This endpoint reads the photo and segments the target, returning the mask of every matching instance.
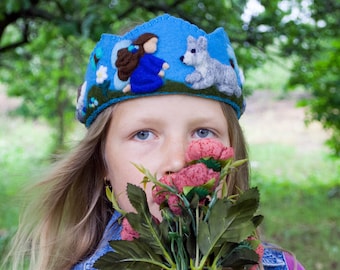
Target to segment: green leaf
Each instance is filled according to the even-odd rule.
[[[203,222],[199,224],[198,238],[198,242],[200,249],[204,256],[205,255],[209,253],[211,245],[213,244],[210,232],[208,223],[207,222]]]
[[[217,180],[218,179],[213,178],[211,179],[204,184],[200,186],[203,187],[209,190],[210,190],[214,187]]]
[[[174,264],[168,250],[167,241],[161,231],[159,225],[155,222],[153,217],[150,212],[148,207],[146,195],[144,190],[137,186],[128,183],[127,189],[128,197],[132,206],[136,209],[137,213],[127,213],[126,217],[131,225],[140,235],[140,240],[148,244],[151,249],[157,254],[163,254],[166,259],[170,265]]]
[[[204,264],[210,254],[211,254],[227,242],[232,242],[236,243],[240,242],[252,234],[256,227],[252,221],[259,204],[259,193],[256,187],[246,191],[233,203],[227,199],[218,199],[215,205],[212,207],[210,217],[207,222],[201,221],[199,225],[198,240],[199,248],[204,256],[201,261],[201,264]],[[222,254],[218,255],[222,257]]]
[[[252,220],[253,223],[255,227],[258,227],[262,222],[264,218],[264,216],[262,215],[256,215],[258,216],[254,216]]]
[[[128,197],[132,206],[136,209],[137,213],[127,213],[126,216],[131,226],[140,234],[140,238],[132,241],[111,241],[110,246],[116,251],[107,253],[100,258],[95,264],[95,267],[101,269],[148,269],[152,270],[167,269],[174,269],[175,265],[167,249],[167,241],[163,236],[160,227],[155,222],[149,210],[146,197],[144,190],[137,186],[128,183],[127,189]],[[146,246],[145,243],[149,243]]]
[[[259,256],[258,255],[254,250],[247,246],[238,246],[229,253],[227,257],[222,259],[221,264],[225,267],[230,267],[234,269],[245,265],[252,265],[257,264],[259,260]]]
[[[152,175],[151,172],[142,166],[132,163],[143,175],[144,173],[144,177],[142,181],[144,188],[146,184],[150,182],[157,186],[159,186],[163,188],[165,190],[173,193],[176,194],[178,193],[177,189],[175,187],[167,185],[157,180],[156,174]]]
[[[213,191],[212,190],[217,180],[214,178],[212,178],[204,184],[199,186],[187,186],[183,187],[183,193],[189,202],[190,201],[193,199],[193,198],[195,194],[198,195],[198,199],[200,200],[208,196],[208,195],[212,195]]]
[[[240,159],[242,160],[237,160],[232,163],[231,166],[231,167],[235,168],[240,166],[247,162],[249,160],[247,159]]]
[[[135,208],[137,212],[143,214],[145,218],[146,217],[150,218],[151,216],[149,209],[145,192],[139,187],[135,185],[128,183],[127,186],[127,190],[128,198],[133,207]]]
[[[102,270],[123,269],[148,269],[152,270],[167,269],[170,267],[162,262],[162,257],[155,253],[149,246],[137,239],[133,241],[110,241],[110,246],[116,251],[106,253],[95,262],[94,267]]]
[[[218,160],[211,158],[202,158],[197,161],[198,162],[205,164],[208,167],[206,168],[212,169],[217,172],[220,172],[221,170],[221,164]]]
[[[125,211],[120,208],[117,200],[115,196],[113,190],[112,192],[108,186],[105,189],[106,195],[108,199],[112,204],[112,207],[117,211],[123,215],[127,214],[126,213]]]
[[[188,200],[189,201],[193,198],[195,194],[198,195],[198,199],[200,200],[206,197],[210,194],[210,190],[202,186],[196,186],[194,187],[185,187],[183,188],[183,192]]]

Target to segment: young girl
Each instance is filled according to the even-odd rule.
[[[126,81],[130,80],[126,87],[124,87],[123,92],[131,91],[135,93],[142,93],[145,91],[149,92],[156,90],[161,87],[163,83],[162,78],[164,75],[164,70],[169,68],[169,65],[163,60],[158,58],[153,55],[157,49],[158,37],[151,33],[144,33],[127,48],[123,48],[118,51],[116,63],[119,79]]]
[[[38,198],[30,204],[21,221],[12,252],[13,259],[13,269],[18,269],[24,260],[24,255],[31,254],[28,258],[30,269],[38,270],[94,269],[93,264],[101,256],[111,250],[107,241],[120,239],[121,226],[117,221],[120,216],[112,207],[105,194],[105,188],[108,184],[116,195],[120,207],[126,211],[133,211],[132,207],[127,199],[125,190],[128,182],[140,185],[143,176],[133,164],[140,164],[159,177],[176,172],[185,166],[185,149],[191,141],[206,138],[213,138],[234,149],[236,159],[248,158],[242,131],[239,125],[238,119],[244,111],[245,105],[241,91],[242,85],[236,60],[226,33],[220,28],[210,34],[183,20],[167,15],[163,15],[137,27],[123,36],[104,34],[91,55],[84,83],[80,89],[77,106],[77,117],[89,129],[84,138],[70,154],[56,164],[54,170],[36,188]],[[161,64],[157,74],[163,69],[165,75],[156,89],[145,84],[148,70],[153,68],[153,63],[145,64],[143,72],[132,81],[144,91],[123,91],[129,82],[133,72],[128,72],[126,77],[117,76],[117,72],[131,63],[121,58],[122,49],[134,54],[144,45],[135,42],[146,35],[155,39],[152,52]],[[259,265],[259,269],[303,269],[290,253],[266,246],[262,261]],[[227,178],[228,191],[230,195],[249,188],[248,164],[246,163]],[[150,186],[147,186],[146,193],[152,214],[160,219],[159,207],[152,201]],[[161,77],[148,76],[150,85]]]

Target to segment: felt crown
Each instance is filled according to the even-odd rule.
[[[175,94],[182,94],[211,99],[224,102],[233,107],[239,119],[245,109],[245,103],[242,93],[242,80],[235,55],[226,32],[222,28],[218,28],[213,32],[208,34],[194,25],[181,19],[165,14],[138,26],[122,36],[103,34],[100,40],[96,45],[90,57],[84,82],[79,90],[77,106],[77,119],[89,127],[101,112],[113,104],[130,99],[151,96]]]

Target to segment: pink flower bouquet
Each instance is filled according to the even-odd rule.
[[[226,147],[219,141],[212,139],[194,140],[189,146],[186,153],[187,166],[177,172],[158,179],[142,166],[135,166],[145,175],[143,184],[153,183],[153,197],[155,202],[159,204],[163,219],[160,223],[150,213],[145,193],[142,188],[128,183],[127,189],[129,200],[138,213],[126,213],[122,220],[123,227],[121,236],[122,240],[111,241],[110,244],[114,251],[104,255],[94,264],[97,269],[146,269],[187,270],[254,269],[259,261],[263,250],[260,242],[256,237],[256,228],[264,218],[256,213],[259,203],[259,193],[257,188],[248,189],[238,196],[231,198],[227,196],[227,177],[231,171],[242,165],[246,160],[235,161],[233,149]],[[118,205],[113,198],[114,208],[119,211]]]

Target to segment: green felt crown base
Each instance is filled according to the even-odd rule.
[[[229,96],[221,92],[214,86],[204,89],[195,90],[186,85],[182,83],[171,81],[166,81],[163,86],[154,92],[141,94],[142,93],[135,94],[131,92],[125,93],[121,91],[113,90],[107,90],[107,88],[96,85],[91,88],[88,94],[88,101],[93,97],[97,100],[99,105],[94,107],[90,107],[89,104],[87,105],[85,117],[84,116],[86,127],[89,127],[100,113],[105,109],[110,106],[119,102],[136,98],[155,96],[166,95],[182,94],[199,97],[211,99],[229,104],[231,106],[232,106],[236,113],[239,119],[242,113],[241,109],[243,106],[243,96],[237,97],[235,95]]]

